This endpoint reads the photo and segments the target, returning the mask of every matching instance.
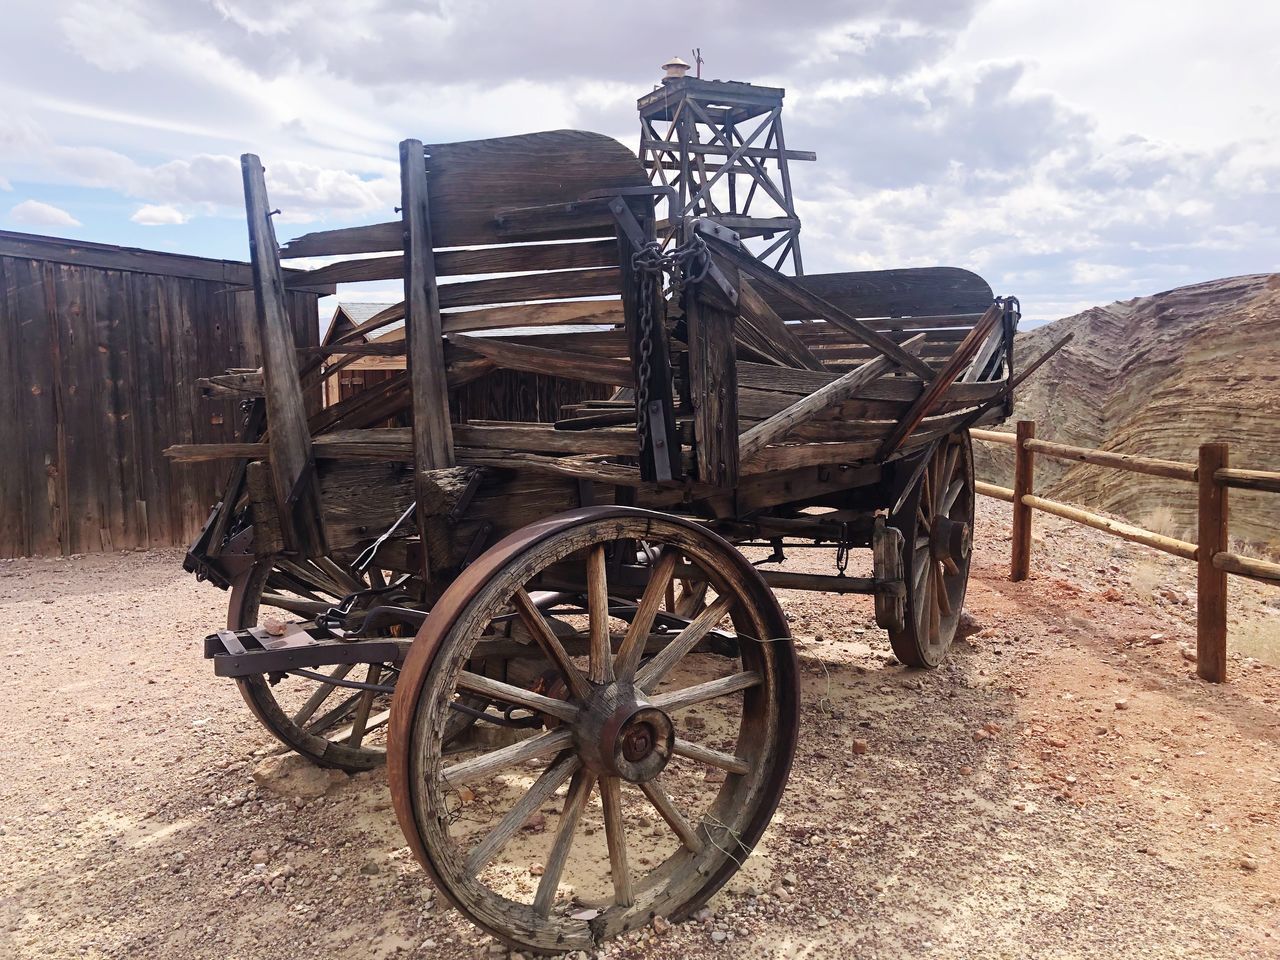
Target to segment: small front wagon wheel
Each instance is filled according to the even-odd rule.
[[[562,515],[516,532],[488,551],[445,591],[414,642],[397,689],[388,741],[389,779],[399,821],[416,856],[444,895],[473,922],[516,949],[540,952],[580,951],[659,916],[682,920],[704,903],[743,863],[771,819],[789,774],[798,717],[796,664],[785,621],[765,582],[733,546],[691,522],[630,508],[602,507]],[[525,686],[480,677],[464,667],[479,647],[511,636],[514,623],[541,680]],[[704,609],[689,619],[663,610],[672,578],[708,583]],[[441,735],[460,701],[479,692],[491,703],[465,743]]]
[[[971,557],[975,485],[970,439],[966,431],[948,435],[936,443],[900,511],[889,519],[902,533],[905,586],[905,617],[902,629],[889,631],[891,645],[897,658],[909,666],[936,667],[945,657],[956,634],[966,593]]]

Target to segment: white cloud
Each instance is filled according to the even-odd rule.
[[[37,200],[24,200],[9,210],[9,217],[13,222],[24,225],[44,227],[74,227],[81,226],[80,222],[69,213],[61,208]]]
[[[0,176],[0,191],[11,191],[12,187],[11,183],[5,178],[2,176]]]
[[[146,204],[139,208],[130,218],[132,222],[147,226],[177,225],[186,223],[191,217],[172,205],[162,205]]]

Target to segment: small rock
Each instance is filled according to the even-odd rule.
[[[381,872],[381,867],[374,861],[366,861],[359,869],[361,874],[370,876],[375,875]]]
[[[959,767],[959,774],[966,776],[973,774],[973,767],[966,765]]]
[[[522,830],[528,832],[540,832],[545,829],[546,819],[542,813],[536,813],[523,825]]]
[[[668,920],[661,916],[655,915],[652,920],[652,927],[655,934],[659,936],[665,936],[671,931],[672,925]]]
[[[530,875],[537,877],[544,875],[545,871],[544,865],[536,863],[530,865],[529,870]]]
[[[1198,659],[1197,651],[1193,648],[1183,645],[1185,646],[1180,646],[1179,651],[1182,658],[1191,663],[1196,663]]]
[[[782,881],[783,885],[787,887],[794,887],[797,885],[798,881],[796,877],[793,873],[788,873],[783,876]]]
[[[571,913],[569,918],[580,921],[590,921],[599,916],[599,910],[588,908]]]
[[[867,753],[869,748],[869,742],[863,739],[854,739],[851,743],[851,748],[854,755],[863,755]]]
[[[1257,859],[1251,856],[1244,856],[1240,862],[1240,868],[1249,872],[1254,872],[1258,870],[1259,866]]]
[[[1127,699],[1119,699],[1115,701],[1114,708],[1119,711],[1127,710],[1129,706]]]
[[[728,938],[728,933],[721,930],[715,930],[711,932],[711,940],[716,943],[724,943]]]

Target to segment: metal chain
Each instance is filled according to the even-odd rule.
[[[632,262],[637,284],[637,313],[640,331],[639,357],[637,367],[638,380],[636,390],[637,428],[641,450],[650,449],[650,438],[648,411],[653,349],[654,325],[664,275],[671,277],[670,288],[672,298],[679,301],[687,284],[702,282],[712,265],[704,239],[695,234],[690,240],[666,254],[657,240],[651,240],[633,254]]]

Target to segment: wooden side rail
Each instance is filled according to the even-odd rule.
[[[1266,583],[1280,584],[1280,563],[1229,552],[1228,490],[1233,488],[1280,493],[1280,472],[1230,468],[1228,446],[1223,443],[1203,443],[1196,464],[1072,446],[1035,438],[1035,421],[1018,421],[1016,433],[976,429],[969,430],[975,440],[1015,447],[1015,480],[1013,489],[979,481],[975,484],[977,493],[1014,504],[1010,579],[1016,581],[1027,579],[1030,570],[1032,513],[1037,510],[1197,563],[1197,674],[1206,681],[1221,682],[1226,680],[1227,574],[1236,575]],[[1166,536],[1034,494],[1034,459],[1036,454],[1198,484],[1199,493],[1197,543]]]

